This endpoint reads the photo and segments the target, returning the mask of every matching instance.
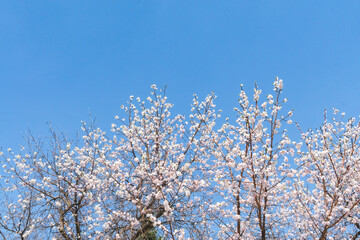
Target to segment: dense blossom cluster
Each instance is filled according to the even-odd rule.
[[[111,133],[107,133],[90,123],[82,123],[83,137],[76,141],[68,139],[66,135],[57,133],[50,128],[50,137],[44,142],[29,135],[28,146],[15,153],[10,149],[0,153],[2,164],[0,183],[1,188],[0,235],[3,239],[62,239],[66,240],[103,239],[143,240],[148,239],[209,239],[355,239],[360,236],[360,123],[353,118],[345,120],[345,116],[336,110],[330,120],[325,113],[323,125],[316,131],[301,132],[301,140],[290,140],[285,125],[292,125],[292,112],[282,109],[286,99],[282,98],[283,82],[277,78],[274,83],[274,93],[262,99],[261,90],[256,87],[251,97],[241,88],[237,107],[234,108],[237,118],[223,120],[214,105],[215,94],[209,95],[202,101],[194,94],[190,116],[171,115],[172,104],[168,103],[164,88],[160,90],[153,84],[151,96],[144,100],[131,96],[126,106],[122,106],[124,113],[111,125]]]

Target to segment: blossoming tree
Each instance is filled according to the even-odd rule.
[[[360,136],[360,123],[356,121],[354,117],[344,122],[344,114],[340,117],[337,110],[335,110],[333,119],[328,120],[325,113],[324,122],[321,128],[316,131],[309,131],[301,135],[306,149],[300,153],[302,155],[296,160],[300,167],[298,172],[294,181],[294,185],[292,195],[294,198],[292,202],[293,206],[293,215],[297,217],[293,224],[297,232],[297,237],[303,239],[356,239],[360,234],[360,144],[359,140]]]
[[[105,239],[143,240],[158,239],[200,240],[231,239],[357,239],[360,235],[360,123],[353,118],[348,120],[336,113],[330,121],[326,117],[320,130],[304,132],[300,141],[290,141],[285,125],[291,123],[292,111],[285,111],[284,106],[286,99],[282,97],[283,83],[279,78],[274,83],[274,93],[261,100],[261,90],[255,87],[251,100],[241,87],[239,106],[235,109],[237,119],[222,121],[214,105],[215,94],[210,94],[201,102],[195,94],[189,116],[171,114],[174,106],[168,102],[165,89],[159,90],[153,84],[151,96],[144,100],[131,96],[120,117],[116,116],[110,134],[92,124],[83,123],[83,137],[74,142],[50,129],[50,137],[44,142],[29,135],[28,145],[16,154],[10,148],[6,154],[0,153],[2,165],[0,184],[0,239],[60,239],[64,240]]]
[[[10,239],[19,237],[22,239],[44,239],[59,238],[68,240],[72,239],[77,240],[86,238],[90,232],[91,229],[86,217],[91,210],[86,208],[90,205],[85,197],[87,194],[87,184],[83,179],[85,168],[76,158],[74,149],[71,149],[71,141],[63,134],[58,134],[50,127],[50,136],[47,142],[45,143],[29,134],[27,148],[22,147],[21,153],[14,156],[9,150],[10,157],[5,158],[4,169],[7,187],[7,197],[3,198],[6,202],[5,206],[9,210],[3,212],[1,225],[3,226],[4,232],[8,232],[9,236],[4,239]],[[8,226],[12,226],[11,230]]]
[[[172,117],[170,113],[173,104],[168,103],[165,91],[159,90],[153,85],[152,97],[147,98],[147,103],[139,98],[135,99],[131,97],[128,106],[123,107],[127,115],[124,119],[116,118],[120,123],[112,125],[113,136],[106,135],[103,131],[97,129],[88,133],[85,137],[86,145],[79,151],[83,161],[92,162],[96,167],[93,173],[87,175],[88,181],[92,186],[96,203],[97,223],[100,230],[96,237],[100,239],[128,239],[135,240],[155,228],[166,238],[173,239],[183,239],[187,236],[193,239],[203,239],[207,234],[208,229],[205,219],[205,210],[202,202],[206,193],[203,188],[208,184],[200,168],[208,161],[210,151],[207,147],[208,136],[215,124],[216,114],[213,109],[214,95],[210,95],[201,103],[195,95],[193,100],[192,113],[187,122],[182,114]]]
[[[215,160],[213,175],[215,179],[216,189],[219,201],[214,202],[211,206],[213,217],[219,229],[218,238],[223,239],[285,239],[287,228],[286,181],[291,172],[288,157],[292,150],[290,146],[291,142],[287,135],[287,131],[282,127],[282,123],[291,123],[290,117],[292,112],[281,115],[282,104],[287,100],[281,98],[282,86],[282,80],[277,79],[274,83],[275,96],[268,95],[266,101],[261,104],[260,97],[261,90],[254,88],[253,103],[249,99],[244,90],[241,90],[239,102],[240,107],[234,109],[238,115],[235,126],[229,123],[224,124],[217,135],[219,144],[214,149]]]

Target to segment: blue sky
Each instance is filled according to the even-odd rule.
[[[360,1],[195,1],[64,1],[0,1],[0,144],[3,148],[14,147],[24,143],[23,136],[28,128],[37,136],[44,136],[47,131],[46,122],[51,122],[56,128],[72,133],[78,131],[82,120],[89,121],[89,111],[96,118],[100,127],[107,129],[130,95],[146,98],[153,83],[159,86],[168,85],[168,95],[177,112],[186,112],[191,101],[193,92],[203,96],[212,91],[218,96],[217,105],[229,115],[235,105],[241,82],[250,91],[256,81],[266,94],[271,91],[274,78],[278,76],[284,80],[284,95],[289,99],[287,107],[295,109],[294,118],[305,128],[315,128],[320,125],[324,108],[337,107],[349,116],[360,116]]]

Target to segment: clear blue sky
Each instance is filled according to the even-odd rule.
[[[320,126],[324,107],[336,107],[350,116],[360,116],[360,1],[185,1],[152,1],[148,0],[138,1],[9,1],[0,1],[0,146],[7,148],[22,144],[26,129],[31,129],[35,135],[43,135],[47,130],[46,122],[51,121],[55,127],[73,133],[79,130],[81,120],[88,120],[89,111],[96,117],[100,126],[106,129],[130,95],[146,97],[153,83],[162,86],[167,84],[169,97],[178,112],[185,112],[191,101],[193,92],[201,96],[214,90],[218,98],[217,105],[227,113],[236,105],[236,99],[242,82],[249,91],[255,82],[266,92],[270,92],[275,75],[284,79],[285,95],[289,99],[288,106],[295,109],[294,120],[301,122],[304,128]]]

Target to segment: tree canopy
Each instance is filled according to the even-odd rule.
[[[0,153],[3,168],[0,183],[1,188],[0,235],[3,239],[62,239],[66,240],[101,239],[151,240],[180,239],[356,239],[360,234],[360,122],[354,118],[346,118],[335,109],[331,117],[325,111],[323,124],[316,130],[302,131],[300,122],[294,126],[291,119],[293,112],[284,110],[283,81],[276,77],[273,93],[262,97],[262,92],[256,85],[253,94],[249,95],[241,88],[237,105],[234,109],[235,117],[222,117],[222,112],[215,107],[215,94],[210,94],[202,101],[194,94],[189,116],[172,114],[172,104],[167,101],[166,91],[153,85],[151,95],[145,100],[131,96],[121,115],[116,117],[109,134],[92,123],[82,123],[82,139],[73,139],[50,128],[50,136],[44,140],[35,138],[29,133],[27,145],[18,152],[14,152],[10,149]],[[301,135],[301,139],[290,139],[286,126],[297,127]]]

